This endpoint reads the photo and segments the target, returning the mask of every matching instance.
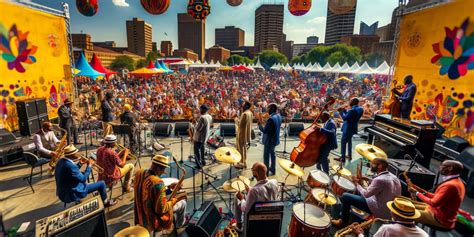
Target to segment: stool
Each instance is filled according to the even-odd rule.
[[[436,226],[434,226],[426,224],[422,224],[422,229],[424,229],[425,225],[428,229],[428,232],[430,237],[436,237],[436,233],[439,232],[447,233],[449,235],[447,236],[452,236],[451,233],[454,230],[452,229],[448,229]]]

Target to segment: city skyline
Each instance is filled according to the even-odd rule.
[[[171,41],[174,45],[178,45],[177,14],[186,12],[186,3],[179,4],[172,2],[167,12],[161,15],[151,15],[144,10],[138,1],[125,0],[101,1],[97,15],[90,17],[83,16],[77,11],[74,0],[64,0],[70,5],[71,21],[71,33],[86,33],[92,36],[93,41],[108,41],[113,40],[121,47],[127,46],[126,21],[136,17],[143,19],[153,27],[153,42]],[[327,0],[313,0],[313,7],[306,15],[298,17],[291,15],[287,8],[287,1],[271,1],[267,0],[257,1],[246,0],[238,7],[231,7],[224,1],[211,1],[212,10],[206,22],[206,38],[205,47],[210,49],[215,43],[215,28],[223,28],[227,26],[235,26],[245,31],[245,46],[254,46],[254,18],[255,10],[261,5],[267,3],[285,4],[283,32],[287,35],[287,39],[299,43],[305,43],[308,36],[318,36],[321,42],[325,39],[325,35]],[[358,33],[360,20],[370,24],[379,20],[379,27],[390,23],[393,9],[397,6],[398,1],[376,0],[359,0],[355,21],[354,33]],[[60,1],[38,0],[31,1],[57,9],[62,9]]]

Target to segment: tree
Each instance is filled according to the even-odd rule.
[[[147,62],[151,61],[155,62],[154,61],[157,59],[161,57],[161,55],[156,51],[152,51],[148,53],[146,59]]]
[[[368,54],[364,56],[364,60],[369,64],[369,66],[373,67],[377,67],[385,61],[387,60],[383,54],[376,52],[374,53]]]
[[[148,65],[146,60],[142,59],[138,59],[140,60],[137,60],[136,64],[136,68],[142,68],[147,66]]]
[[[338,61],[341,65],[347,62],[350,65],[356,62],[361,62],[363,58],[360,49],[357,47],[350,46],[343,44],[338,44],[330,46],[317,46],[308,52],[303,56],[307,57],[303,61],[305,64],[318,62],[321,65],[325,65],[328,61],[332,65],[336,64]]]
[[[251,64],[252,62],[252,60],[250,58],[241,56],[239,55],[233,54],[235,55],[232,55],[223,63],[230,66],[242,64]]]
[[[126,55],[122,55],[115,58],[112,62],[110,66],[112,70],[117,71],[118,71],[125,68],[129,70],[130,71],[134,70],[135,66],[134,60],[130,57]]]
[[[294,64],[301,63],[302,62],[302,58],[300,56],[296,56],[291,59],[290,64]]]
[[[269,67],[275,64],[279,63],[284,64],[288,63],[288,59],[287,58],[284,54],[271,50],[265,50],[261,52],[260,52],[258,56],[262,65],[265,65]]]

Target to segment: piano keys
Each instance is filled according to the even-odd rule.
[[[429,166],[433,152],[438,131],[434,124],[426,121],[412,121],[399,119],[386,114],[383,114],[374,116],[374,124],[371,126],[366,128],[366,132],[368,132],[368,143],[373,144],[385,151],[389,158],[400,159],[404,159],[404,155],[408,154],[412,157],[416,157],[416,162],[429,169]],[[416,148],[421,152],[422,157],[416,155],[415,148]]]

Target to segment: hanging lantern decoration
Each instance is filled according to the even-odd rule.
[[[232,6],[233,7],[240,6],[238,5],[242,4],[243,0],[227,0],[228,5]]]
[[[140,2],[143,8],[149,13],[154,15],[158,15],[162,14],[168,10],[170,4],[170,0],[140,0]]]
[[[335,14],[343,14],[347,13],[351,11],[355,8],[357,1],[358,0],[329,0],[328,5],[329,10]]]
[[[288,9],[292,15],[299,16],[301,16],[307,13],[310,9],[312,4],[312,0],[289,0],[288,5]]]
[[[76,0],[76,5],[77,9],[82,15],[90,17],[95,15],[98,11],[98,0]]]
[[[208,15],[209,15],[211,11],[211,7],[209,3],[209,0],[189,0],[188,5],[188,14],[197,20],[205,20]]]

